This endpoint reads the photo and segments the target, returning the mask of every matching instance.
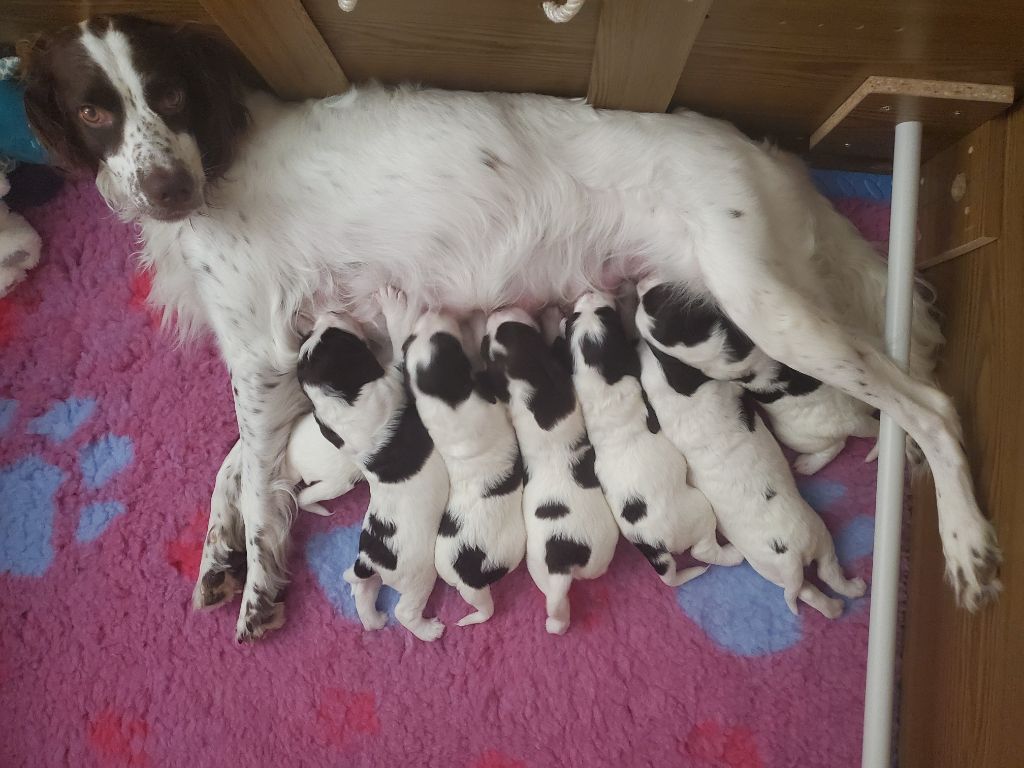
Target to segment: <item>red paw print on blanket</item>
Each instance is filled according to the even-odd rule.
[[[688,759],[687,764],[700,768],[763,768],[763,763],[759,754],[753,733],[743,726],[727,726],[715,721],[707,720],[699,723],[692,728],[689,734],[679,745],[679,752]]]

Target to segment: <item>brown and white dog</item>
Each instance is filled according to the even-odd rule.
[[[236,55],[192,30],[121,17],[99,17],[40,41],[28,58],[26,102],[31,122],[54,156],[69,166],[90,169],[112,209],[141,225],[144,265],[154,272],[153,297],[187,334],[210,328],[231,371],[242,449],[229,455],[226,477],[242,472],[238,506],[223,505],[212,523],[194,601],[204,607],[230,598],[229,579],[210,576],[230,570],[244,549],[247,571],[236,637],[256,639],[281,618],[272,608],[285,582],[290,506],[278,487],[291,423],[307,406],[294,374],[299,338],[292,322],[297,313],[340,304],[360,320],[376,316],[375,293],[393,283],[417,303],[461,312],[510,304],[568,303],[612,274],[652,275],[715,304],[768,356],[888,412],[920,446],[937,479],[939,523],[950,579],[963,605],[974,609],[998,593],[996,540],[975,499],[955,409],[946,395],[899,369],[880,351],[885,269],[844,219],[816,192],[797,161],[749,140],[729,125],[687,111],[669,115],[598,111],[579,101],[527,95],[361,87],[327,100],[286,105],[258,87]],[[921,300],[915,309],[915,354],[927,360],[940,337]]]

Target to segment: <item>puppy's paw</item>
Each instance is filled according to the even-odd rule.
[[[864,579],[858,577],[849,580],[848,585],[848,590],[844,596],[851,598],[858,598],[863,596],[867,590],[867,585]]]
[[[979,518],[942,532],[943,547],[946,560],[946,577],[955,590],[957,602],[969,611],[974,612],[997,598],[1003,587],[998,577],[1002,557],[994,530],[989,522]]]
[[[385,627],[388,620],[388,614],[379,611],[371,615],[361,619],[364,630],[369,631],[376,631]]]
[[[821,613],[827,618],[831,620],[835,620],[843,614],[844,608],[844,603],[840,599],[826,598],[820,607]]]
[[[236,642],[241,643],[247,643],[260,639],[267,633],[282,627],[285,620],[283,603],[273,601],[266,595],[257,591],[254,599],[244,600],[236,628]]]
[[[410,631],[419,639],[425,642],[431,642],[440,638],[444,632],[445,628],[444,624],[436,617],[431,619],[424,619],[414,627],[409,627]]]
[[[549,634],[560,635],[564,635],[569,627],[569,623],[567,620],[559,619],[552,617],[547,617],[545,625],[546,630]]]

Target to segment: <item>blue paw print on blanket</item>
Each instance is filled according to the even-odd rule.
[[[0,508],[0,574],[9,572],[19,576],[42,576],[54,557],[51,539],[53,519],[56,513],[55,496],[64,479],[64,473],[58,468],[30,455],[7,467],[0,470],[0,499],[4,500]]]
[[[36,455],[29,455],[0,470],[0,572],[23,576],[41,577],[54,559],[52,539],[54,521],[58,512],[56,500],[59,489],[67,478],[62,470]],[[129,438],[108,433],[87,445],[79,453],[79,464],[84,485],[91,490],[100,489],[130,464],[134,456],[134,448]],[[95,399],[71,397],[54,403],[41,415],[25,424],[25,433],[43,436],[58,445],[68,440],[95,412]],[[87,504],[80,512],[75,539],[81,544],[98,538],[125,509],[120,501],[100,500]],[[0,434],[8,431],[14,422],[18,404],[13,400],[0,400]]]
[[[763,579],[746,563],[733,567],[712,567],[707,573],[675,591],[677,602],[685,614],[702,628],[717,645],[740,656],[754,657],[778,652],[797,645],[802,637],[802,616],[794,616],[785,604],[781,588]],[[836,553],[845,569],[854,561],[871,553],[873,545],[874,518],[864,515],[851,520],[836,536]],[[810,505],[820,512],[842,498],[847,490],[841,483],[816,478],[801,482],[800,491]],[[847,601],[847,611],[863,601]],[[801,613],[812,609],[801,603]]]
[[[333,607],[346,618],[358,622],[358,616],[350,587],[343,579],[343,574],[353,563],[357,555],[361,524],[339,527],[326,532],[313,535],[309,540],[306,547],[307,563],[315,575],[319,585]],[[384,585],[377,599],[377,609],[389,613],[388,625],[394,625],[393,612],[399,598],[398,592]]]

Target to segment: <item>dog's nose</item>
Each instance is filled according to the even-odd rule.
[[[173,210],[181,210],[187,208],[193,202],[194,184],[192,177],[182,165],[170,168],[155,168],[146,173],[141,182],[141,188],[150,204],[161,208]]]

